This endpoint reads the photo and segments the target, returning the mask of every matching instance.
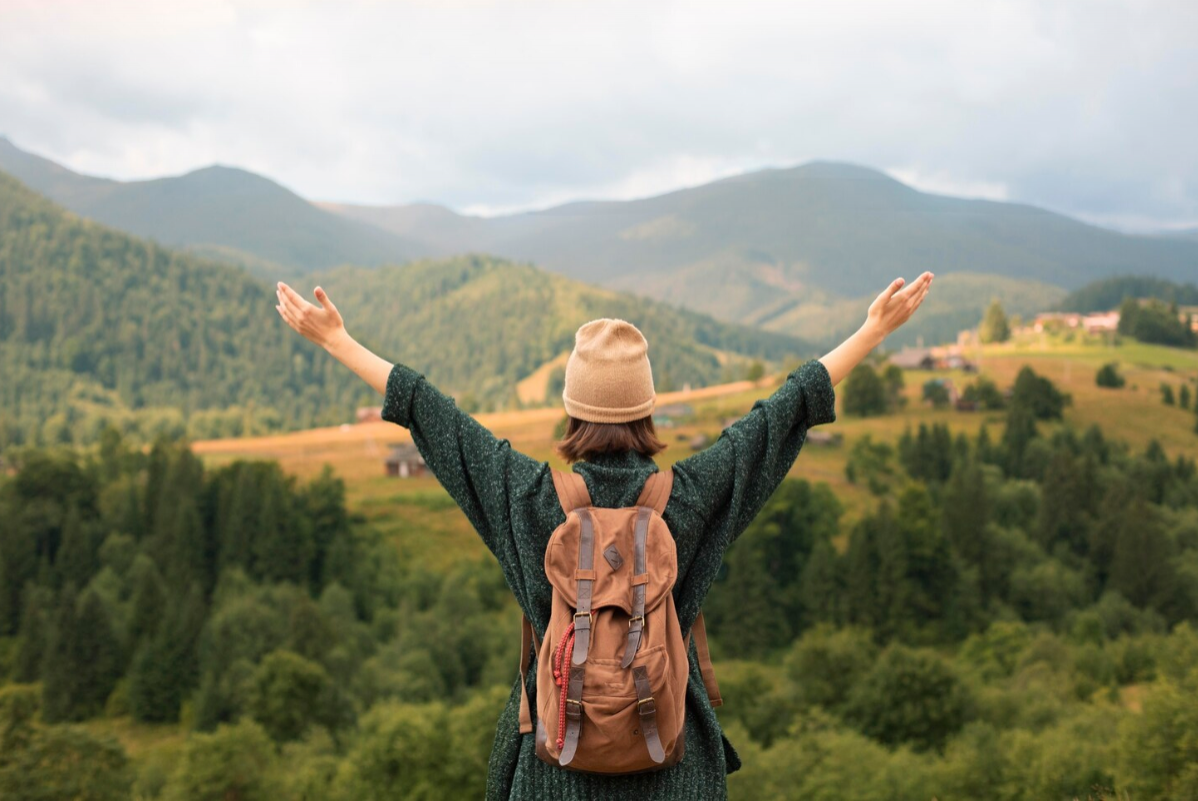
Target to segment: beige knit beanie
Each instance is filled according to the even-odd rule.
[[[575,418],[596,423],[622,423],[645,417],[652,412],[656,399],[651,368],[647,353],[648,345],[642,333],[631,323],[619,319],[601,318],[587,323],[578,329],[574,348],[566,364],[563,398],[566,413]]]

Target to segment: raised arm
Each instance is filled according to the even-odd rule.
[[[770,397],[756,401],[749,413],[723,431],[719,439],[708,448],[674,464],[676,480],[694,488],[684,496],[702,498],[702,508],[693,510],[704,522],[703,530],[693,534],[713,538],[716,547],[726,547],[737,538],[756,516],[789,471],[799,453],[811,426],[836,421],[834,387],[884,338],[904,323],[919,306],[931,285],[932,274],[927,271],[903,290],[904,279],[895,279],[870,305],[866,321],[856,332],[831,351],[798,367]]]
[[[510,511],[515,498],[540,498],[536,490],[549,476],[548,465],[512,449],[508,440],[498,438],[410,366],[389,362],[373,353],[348,335],[339,312],[320,286],[314,291],[320,307],[308,303],[287,285],[280,282],[278,310],[292,328],[325,349],[384,396],[382,419],[408,428],[429,469],[459,505],[490,550],[498,556],[508,554],[514,547]]]

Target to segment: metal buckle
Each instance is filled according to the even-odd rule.
[[[656,710],[653,696],[637,700],[638,712],[642,715],[654,714]],[[653,704],[652,708],[645,710],[643,706],[645,704]]]
[[[633,616],[629,618],[628,623],[628,628],[631,629],[631,623],[635,620],[640,620],[644,628],[645,618],[643,615],[636,615],[638,616]]]
[[[578,612],[576,611],[573,616],[575,621],[580,617],[589,617],[590,623],[590,628],[594,628],[594,612]]]

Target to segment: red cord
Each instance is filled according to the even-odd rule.
[[[559,704],[559,723],[557,741],[559,753],[564,746],[564,736],[568,682],[568,673],[574,647],[575,636],[574,631],[574,623],[571,621],[554,653],[554,681],[561,689]]]

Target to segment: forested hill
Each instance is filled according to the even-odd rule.
[[[272,286],[237,268],[184,255],[75,217],[0,172],[0,398],[0,444],[92,441],[109,421],[138,438],[161,432],[209,438],[347,422],[358,404],[379,402],[378,396],[317,347],[303,340],[278,318]],[[324,277],[327,288],[351,323],[353,333],[386,358],[407,361],[452,395],[472,394],[480,409],[508,401],[515,383],[570,344],[576,326],[596,316],[624,316],[641,326],[650,339],[658,380],[704,385],[717,382],[735,368],[739,379],[753,357],[779,361],[808,352],[798,340],[731,326],[655,303],[590,288],[519,265],[476,258],[367,270],[345,269]]]
[[[269,278],[276,278],[290,270],[313,270],[349,263],[373,265],[404,260],[425,253],[424,249],[396,234],[319,209],[286,188],[266,178],[244,170],[214,165],[182,175],[142,181],[122,182],[78,174],[55,163],[19,149],[4,137],[0,137],[0,168],[21,180],[25,185],[78,214],[132,234],[151,238],[170,247],[184,247],[199,254],[242,263]]]
[[[525,259],[585,281],[628,288],[732,320],[770,327],[797,307],[856,297],[900,275],[911,277],[930,267],[942,278],[957,274],[985,275],[1017,282],[1040,281],[1068,290],[1111,274],[1154,274],[1184,280],[1198,270],[1198,241],[1124,235],[1026,204],[956,198],[919,191],[877,170],[856,164],[816,161],[791,168],[763,170],[657,196],[633,201],[571,203],[544,210],[485,219],[466,217],[423,205],[377,208],[325,206],[409,237],[440,253],[467,245],[506,257]]]
[[[1093,282],[1077,289],[1065,296],[1057,303],[1056,308],[1062,311],[1085,312],[1103,311],[1117,308],[1125,297],[1140,298],[1154,298],[1165,303],[1176,303],[1182,305],[1198,305],[1198,286],[1193,283],[1178,283],[1150,276],[1120,276]]]

